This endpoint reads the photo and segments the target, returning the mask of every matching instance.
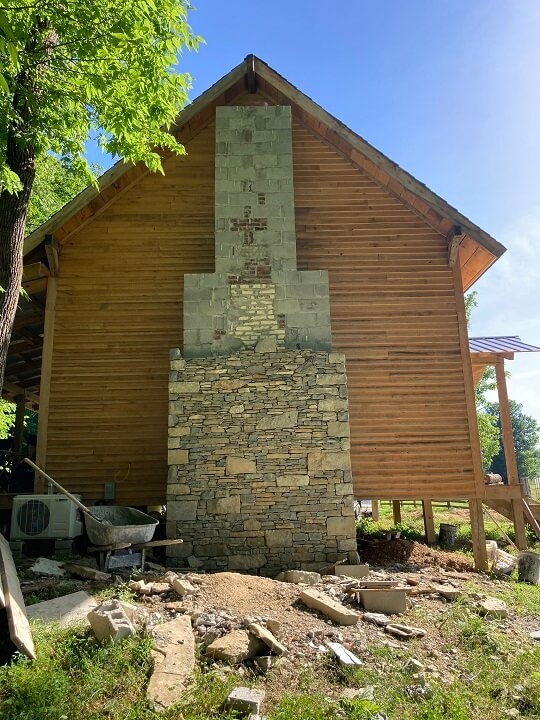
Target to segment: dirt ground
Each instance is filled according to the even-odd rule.
[[[280,628],[275,634],[289,651],[265,681],[268,703],[282,694],[284,688],[297,689],[304,673],[328,660],[327,640],[340,642],[373,670],[383,673],[388,666],[383,653],[387,651],[404,661],[413,654],[422,660],[429,673],[444,684],[461,677],[459,641],[452,642],[444,627],[452,613],[461,606],[474,610],[484,597],[497,595],[508,583],[473,571],[470,560],[460,553],[439,551],[418,543],[402,539],[378,542],[362,548],[361,559],[370,564],[370,579],[396,580],[408,591],[408,609],[403,616],[391,616],[392,621],[422,628],[427,632],[424,637],[407,641],[400,640],[379,627],[362,619],[362,609],[350,592],[354,580],[324,575],[314,588],[360,613],[359,623],[351,626],[338,625],[298,600],[305,586],[282,582],[263,577],[228,572],[214,573],[186,573],[196,590],[182,600],[171,590],[137,598],[157,623],[172,618],[179,614],[190,613],[198,642],[205,644],[233,629],[244,628],[251,622],[278,621]],[[530,632],[540,629],[540,617],[510,607],[507,619],[497,620],[497,631],[525,645],[534,644]],[[330,696],[339,690],[324,680],[324,673],[315,674],[310,679],[312,691],[320,690]],[[442,583],[460,592],[460,599],[457,605],[429,588]],[[156,572],[143,576],[146,582],[163,581],[163,573]],[[248,661],[240,670],[248,673],[257,672],[255,665]],[[81,582],[79,588],[95,591],[98,586],[90,582]],[[23,584],[23,591],[28,598],[31,585]],[[218,665],[220,672],[229,672],[227,667]],[[374,647],[379,649],[381,657],[374,656]]]

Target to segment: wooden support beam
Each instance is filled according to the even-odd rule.
[[[59,270],[59,249],[58,244],[52,235],[45,235],[44,245],[48,262],[51,275],[55,277],[58,276]]]
[[[16,396],[16,409],[13,441],[12,448],[15,458],[17,464],[21,461],[23,453],[22,452],[24,428],[24,417],[26,409],[26,398],[24,394]]]
[[[423,515],[425,534],[426,541],[428,545],[434,545],[436,542],[436,537],[432,501],[430,500],[422,500],[423,510]]]
[[[8,382],[4,382],[3,387],[3,392],[6,392],[15,396],[22,395],[26,396],[27,401],[30,401],[34,404],[39,405],[40,400],[39,396],[38,396],[33,393],[28,392],[22,387],[16,384]]]
[[[520,484],[512,430],[510,410],[504,366],[504,361],[502,358],[495,366],[497,389],[499,401],[499,411],[501,426],[501,431],[508,482],[509,486],[519,486]],[[525,523],[521,498],[515,498],[511,500],[512,516],[517,546],[521,550],[527,549],[527,542],[525,528]]]
[[[39,413],[36,458],[36,464],[42,468],[46,468],[49,406],[52,364],[54,331],[57,287],[57,278],[52,275],[48,283],[45,316],[42,361],[40,395],[41,399]],[[41,492],[44,488],[44,483],[40,475],[36,473],[34,488],[37,493]]]
[[[512,516],[512,520],[514,527],[516,545],[519,550],[525,550],[528,548],[525,525],[525,520],[523,502],[523,498],[511,500]]]
[[[501,426],[501,431],[507,475],[508,485],[519,485],[519,480],[516,456],[514,446],[514,441],[512,429],[509,403],[504,366],[504,360],[495,365],[496,380],[499,403],[499,410]]]
[[[372,499],[372,519],[375,523],[379,521],[379,501],[374,499]]]
[[[455,225],[450,232],[448,238],[448,263],[451,268],[455,267],[459,254],[459,247],[464,235],[461,226]]]
[[[488,572],[488,561],[484,523],[482,499],[469,499],[469,509],[471,524],[473,550],[475,566],[477,570],[484,572]]]
[[[37,262],[24,266],[23,270],[22,281],[23,284],[29,281],[49,276],[50,272],[48,268],[41,262]]]
[[[398,500],[394,500],[393,503],[393,516],[394,524],[396,524],[394,525],[401,524],[402,520],[401,507],[401,502]]]

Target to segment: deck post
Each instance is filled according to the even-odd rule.
[[[22,454],[24,430],[24,418],[26,407],[26,397],[23,395],[19,395],[15,398],[16,408],[13,443],[12,448],[14,456],[15,462],[17,465],[22,459]]]
[[[47,288],[42,358],[41,378],[36,457],[36,464],[42,468],[46,468],[50,389],[53,351],[53,342],[57,288],[57,279],[54,275],[48,278]],[[43,492],[45,485],[40,475],[35,473],[34,492]]]
[[[379,521],[379,501],[375,499],[372,499],[372,519],[375,523]]]
[[[508,483],[510,485],[519,486],[520,484],[514,445],[510,411],[504,367],[504,359],[500,359],[495,365],[496,377],[502,438]],[[527,549],[527,544],[522,502],[521,498],[513,498],[511,502],[513,522],[517,547],[521,550]]]
[[[426,541],[428,545],[434,545],[436,542],[436,537],[432,501],[430,500],[422,500],[423,510],[423,516],[425,533]]]
[[[480,571],[487,572],[489,568],[488,563],[483,512],[483,504],[481,499],[469,499],[469,509],[471,524],[473,552],[474,556],[475,568]]]
[[[401,506],[401,502],[398,500],[394,500],[393,503],[393,520],[395,525],[400,524],[402,521]]]

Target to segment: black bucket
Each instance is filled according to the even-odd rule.
[[[445,523],[441,523],[439,530],[439,546],[446,548],[454,548],[456,543],[457,535],[457,526],[455,525]]]

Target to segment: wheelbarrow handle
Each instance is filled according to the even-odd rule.
[[[64,488],[44,471],[28,458],[24,458],[24,461],[54,486],[62,493],[70,499],[80,510],[89,515],[99,522],[100,520],[94,516],[88,508],[77,498]]]

